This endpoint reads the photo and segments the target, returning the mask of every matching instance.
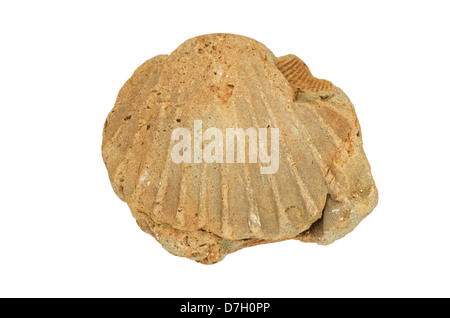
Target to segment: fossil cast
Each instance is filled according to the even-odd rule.
[[[343,91],[328,81],[315,78],[303,61],[292,54],[278,58],[261,43],[247,37],[230,34],[210,34],[189,39],[169,55],[158,55],[142,64],[120,90],[115,104],[104,124],[102,154],[114,191],[129,207],[140,228],[151,235],[170,253],[208,264],[217,263],[228,254],[244,247],[290,239],[327,245],[351,232],[377,205],[378,195],[362,145],[361,130],[353,105]]]

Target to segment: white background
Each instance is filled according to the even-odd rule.
[[[449,141],[450,87],[449,4],[444,1],[227,1],[52,1],[2,1],[0,5],[0,95],[1,99],[0,128],[0,296],[5,297],[450,297],[450,276]],[[292,53],[305,60],[315,76],[328,79],[343,89],[353,102],[362,127],[364,145],[380,195],[378,206],[351,234],[328,246],[289,241],[247,248],[229,255],[220,263],[208,266],[169,254],[151,237],[139,229],[125,204],[113,193],[101,155],[102,128],[119,90],[137,67],[152,56],[173,52],[179,44],[192,37],[213,32],[235,33],[251,37],[263,43],[278,56]]]

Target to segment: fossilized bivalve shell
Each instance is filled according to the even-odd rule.
[[[315,78],[303,61],[292,54],[277,58],[264,45],[250,38],[229,34],[210,34],[188,40],[169,55],[159,55],[142,64],[120,90],[115,105],[104,123],[102,153],[113,189],[118,196],[127,203],[140,228],[150,234],[172,254],[189,258],[205,264],[216,263],[232,252],[248,246],[291,239],[326,245],[346,235],[377,205],[378,195],[362,145],[360,127],[353,106],[347,96],[329,81]],[[194,135],[194,120],[202,120],[202,132],[211,126],[225,132],[227,128],[279,128],[279,167],[275,173],[261,173],[262,162],[250,163],[247,153],[245,163],[217,162],[174,162],[170,152],[177,140],[173,140],[172,133],[177,128],[185,128]],[[209,142],[203,140],[203,148]]]

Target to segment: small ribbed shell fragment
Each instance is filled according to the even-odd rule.
[[[329,91],[336,87],[330,82],[326,80],[322,79],[318,79],[313,76],[308,67],[301,59],[294,55],[291,54],[278,58],[278,67],[285,77],[290,82],[292,86],[305,91],[315,92],[324,91]]]

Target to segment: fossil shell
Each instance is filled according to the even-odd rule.
[[[114,192],[127,203],[140,228],[155,237],[169,252],[207,264],[218,262],[229,253],[248,246],[290,239],[294,239],[326,245],[342,237],[354,229],[357,224],[373,210],[377,203],[378,195],[362,146],[361,131],[353,106],[347,96],[330,82],[315,78],[303,61],[293,55],[277,58],[264,45],[250,38],[229,34],[210,34],[188,40],[169,55],[159,55],[142,64],[120,90],[115,105],[104,123],[102,154]],[[202,132],[211,126],[225,132],[227,128],[279,128],[279,164],[277,172],[269,174],[261,173],[262,162],[250,163],[249,150],[244,163],[192,162],[175,163],[171,155],[175,142],[171,133],[178,128],[185,128],[194,134],[194,120],[202,120]]]

